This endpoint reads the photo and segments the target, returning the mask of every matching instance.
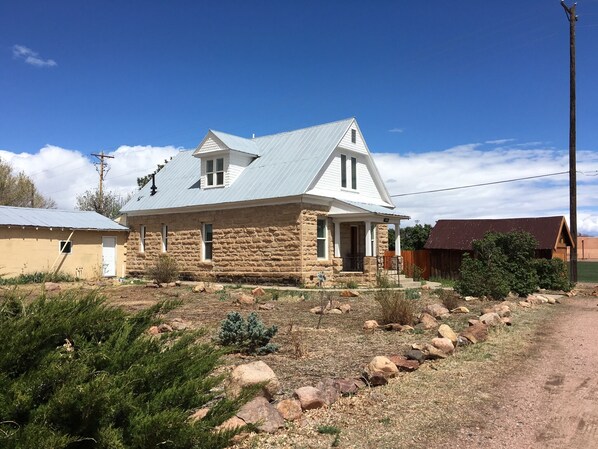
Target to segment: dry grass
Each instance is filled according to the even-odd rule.
[[[417,311],[417,304],[414,299],[407,298],[405,291],[392,290],[388,289],[382,289],[374,292],[374,300],[381,306],[381,319],[378,321],[382,324],[398,323],[405,325],[412,325],[415,323]]]

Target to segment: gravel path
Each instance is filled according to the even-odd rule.
[[[537,352],[513,372],[511,379],[505,379],[496,396],[498,401],[490,401],[486,410],[479,410],[480,418],[478,426],[461,430],[458,437],[438,447],[467,448],[571,448],[575,449],[598,448],[598,298],[586,297],[568,299],[551,325],[538,333]]]

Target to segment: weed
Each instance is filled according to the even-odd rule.
[[[335,426],[323,425],[318,427],[317,431],[321,434],[330,435],[334,435],[335,437],[331,445],[331,447],[336,447],[339,445],[340,441],[340,434],[341,430],[337,427]]]
[[[279,291],[275,291],[272,293],[271,300],[275,301],[279,300],[280,294],[280,292]]]
[[[386,426],[389,426],[391,424],[391,420],[390,417],[383,417],[378,420],[380,423]]]
[[[228,291],[225,289],[224,289],[219,292],[219,296],[218,299],[223,302],[227,301],[230,299],[230,295]]]
[[[390,280],[386,275],[379,273],[377,273],[376,278],[376,284],[378,288],[390,288],[395,286],[395,283]]]
[[[381,320],[381,324],[397,323],[405,325],[414,325],[416,311],[414,293],[419,293],[413,290],[401,291],[397,291],[381,289],[375,292],[374,299],[380,304],[382,313]]]
[[[32,273],[22,273],[15,277],[9,278],[0,278],[0,285],[19,285],[33,283],[56,282],[72,282],[77,279],[72,276],[62,272],[57,272],[53,273],[49,272],[36,272]]]
[[[458,294],[452,290],[447,290],[441,289],[438,293],[442,303],[448,310],[452,310],[460,306],[460,298]]]
[[[348,280],[345,284],[346,288],[349,289],[354,289],[358,288],[359,285],[358,285],[357,281],[353,280]]]
[[[158,283],[169,283],[174,281],[179,278],[179,272],[178,265],[175,259],[168,256],[168,255],[163,254],[158,257],[158,260],[155,265],[148,270],[147,276]]]

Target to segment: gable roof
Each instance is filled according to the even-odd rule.
[[[149,184],[145,186],[120,210],[124,213],[184,207],[218,205],[225,203],[234,203],[253,200],[272,199],[296,196],[305,194],[334,150],[356,119],[350,118],[339,121],[288,132],[248,139],[216,131],[209,131],[208,136],[213,135],[228,147],[238,151],[258,153],[259,157],[243,170],[234,183],[224,188],[201,189],[199,184],[200,172],[200,159],[194,156],[197,150],[183,151],[176,156],[155,175],[157,194],[151,197]]]
[[[472,251],[472,242],[483,238],[487,232],[495,232],[504,233],[514,231],[523,231],[528,232],[534,236],[538,242],[537,249],[555,249],[562,232],[567,246],[572,246],[572,240],[564,216],[553,216],[551,217],[493,219],[473,219],[439,220],[433,228],[425,245],[425,249],[444,249],[468,251]]]
[[[200,149],[206,140],[211,137],[214,137],[229,149],[252,155],[259,156],[260,154],[260,150],[254,139],[249,139],[214,130],[209,130],[209,132],[196,149],[193,154],[197,156],[201,155]]]
[[[119,224],[108,218],[92,211],[85,211],[46,209],[0,206],[0,226],[38,227],[47,228],[64,228],[72,230],[128,231],[128,228]]]

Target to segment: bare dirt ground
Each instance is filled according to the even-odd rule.
[[[598,329],[598,297],[580,296],[566,300],[551,322],[536,335],[536,343],[532,348],[532,356],[517,367],[493,395],[493,401],[479,412],[482,418],[467,428],[462,428],[458,437],[439,443],[438,447],[465,448],[594,448],[598,447]]]

